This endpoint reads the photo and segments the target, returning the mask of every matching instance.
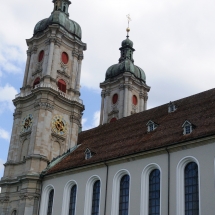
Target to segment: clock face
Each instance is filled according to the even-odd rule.
[[[23,118],[21,126],[21,133],[27,132],[31,130],[33,122],[33,116],[34,115],[30,114],[28,115],[24,118]]]
[[[59,135],[64,135],[67,131],[67,124],[65,120],[64,120],[62,116],[58,115],[54,117],[53,116],[52,123],[52,128],[53,132],[54,132]]]

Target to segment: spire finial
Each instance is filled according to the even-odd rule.
[[[128,26],[126,30],[127,32],[127,37],[128,39],[129,35],[130,30],[129,25],[132,20],[130,16],[130,14],[126,15],[126,16],[128,20]]]

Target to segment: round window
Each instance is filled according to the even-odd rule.
[[[132,101],[134,105],[137,105],[138,101],[137,97],[134,95],[133,94],[133,98]]]
[[[117,121],[117,119],[116,118],[112,118],[110,121],[110,123]]]
[[[69,60],[68,54],[65,52],[63,52],[62,55],[62,62],[65,64],[67,64]]]
[[[117,103],[118,99],[118,94],[114,94],[112,98],[112,103],[115,104]]]
[[[43,60],[44,56],[44,50],[40,51],[38,58],[38,62],[41,62]]]

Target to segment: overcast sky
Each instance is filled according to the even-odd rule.
[[[127,24],[126,15],[130,14],[132,19],[130,37],[134,44],[135,51],[134,56],[135,64],[140,67],[145,71],[147,79],[147,85],[152,86],[149,95],[148,108],[150,108],[201,92],[210,89],[214,87],[215,73],[215,0],[209,0],[90,0],[74,0],[69,10],[70,18],[81,24],[83,36],[82,41],[87,43],[87,50],[84,54],[85,57],[83,62],[81,82],[82,88],[82,97],[86,109],[83,116],[84,130],[98,125],[99,118],[100,102],[100,94],[99,83],[104,81],[105,73],[109,66],[118,62],[121,42],[126,36],[126,30]],[[18,92],[21,86],[25,67],[26,53],[27,48],[25,40],[32,37],[33,30],[36,23],[42,19],[49,17],[53,8],[52,0],[6,0],[2,6],[0,16],[0,106],[0,178],[3,173],[3,164],[6,160],[13,120],[13,106],[11,101]]]

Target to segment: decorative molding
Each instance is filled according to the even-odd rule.
[[[73,180],[68,182],[67,183],[64,188],[63,198],[62,209],[61,215],[65,215],[69,213],[69,203],[71,190],[73,186],[76,186],[77,187],[76,192],[76,197],[75,212],[76,210],[77,200],[78,186],[76,181]]]
[[[77,125],[81,126],[81,115],[78,113],[73,112],[71,116],[70,115],[70,120],[72,123],[76,123]]]
[[[32,48],[31,52],[34,54],[36,54],[38,49],[38,47],[34,45]]]
[[[14,117],[14,119],[21,118],[22,112],[22,111],[16,109],[13,115]]]
[[[0,197],[0,202],[1,204],[6,203],[10,201],[10,197],[8,196],[4,196],[6,197]]]
[[[68,69],[63,69],[63,71],[59,70],[57,70],[57,74],[58,73],[63,76],[64,76],[69,79],[70,77],[66,71]]]
[[[52,111],[54,109],[54,105],[51,104],[47,102],[38,102],[34,104],[34,108],[39,108]]]
[[[28,139],[31,134],[31,132],[32,126],[31,129],[28,131],[20,134],[20,141],[23,142],[24,142],[24,140]]]
[[[57,39],[55,41],[55,46],[56,44],[59,48],[61,46],[62,42],[61,40]]]
[[[74,49],[73,48],[72,55],[72,56],[78,58],[79,56],[78,50]]]
[[[63,142],[67,139],[63,136],[61,136],[53,132],[51,134],[51,140],[54,142],[64,143]]]
[[[191,162],[195,162],[198,166],[198,172],[199,194],[199,215],[201,215],[201,203],[200,186],[200,166],[198,161],[195,157],[189,156],[187,157],[185,157],[180,160],[177,166],[177,178],[176,176],[177,182],[176,186],[177,200],[177,206],[176,204],[177,210],[177,215],[184,215],[185,213],[185,202],[184,197],[185,199],[184,190],[185,190],[184,185],[184,171],[187,164]]]
[[[78,60],[81,61],[85,58],[84,57],[83,53],[80,53],[78,57]]]
[[[86,185],[85,200],[84,211],[84,215],[90,215],[92,211],[92,209],[93,189],[94,184],[98,179],[100,182],[100,197],[101,195],[101,191],[102,183],[101,178],[97,175],[92,176],[90,179],[89,178]],[[99,201],[99,207],[98,214],[101,214],[99,213],[100,211],[100,207],[101,201]],[[101,197],[100,198],[101,200]]]
[[[150,163],[152,164],[147,165],[144,169],[141,176],[141,198],[140,211],[140,215],[148,215],[149,213],[148,209],[149,201],[149,178],[150,174],[153,170],[158,169],[160,172],[160,215],[161,213],[161,209],[162,203],[161,205],[162,189],[162,173],[161,169],[159,165],[154,163]]]
[[[119,204],[120,188],[120,184],[121,178],[125,175],[129,175],[130,179],[129,184],[129,197],[128,210],[128,214],[130,214],[130,196],[131,178],[130,174],[127,169],[122,169],[118,171],[115,175],[113,179],[112,194],[112,202],[111,215],[118,215],[119,213]]]

